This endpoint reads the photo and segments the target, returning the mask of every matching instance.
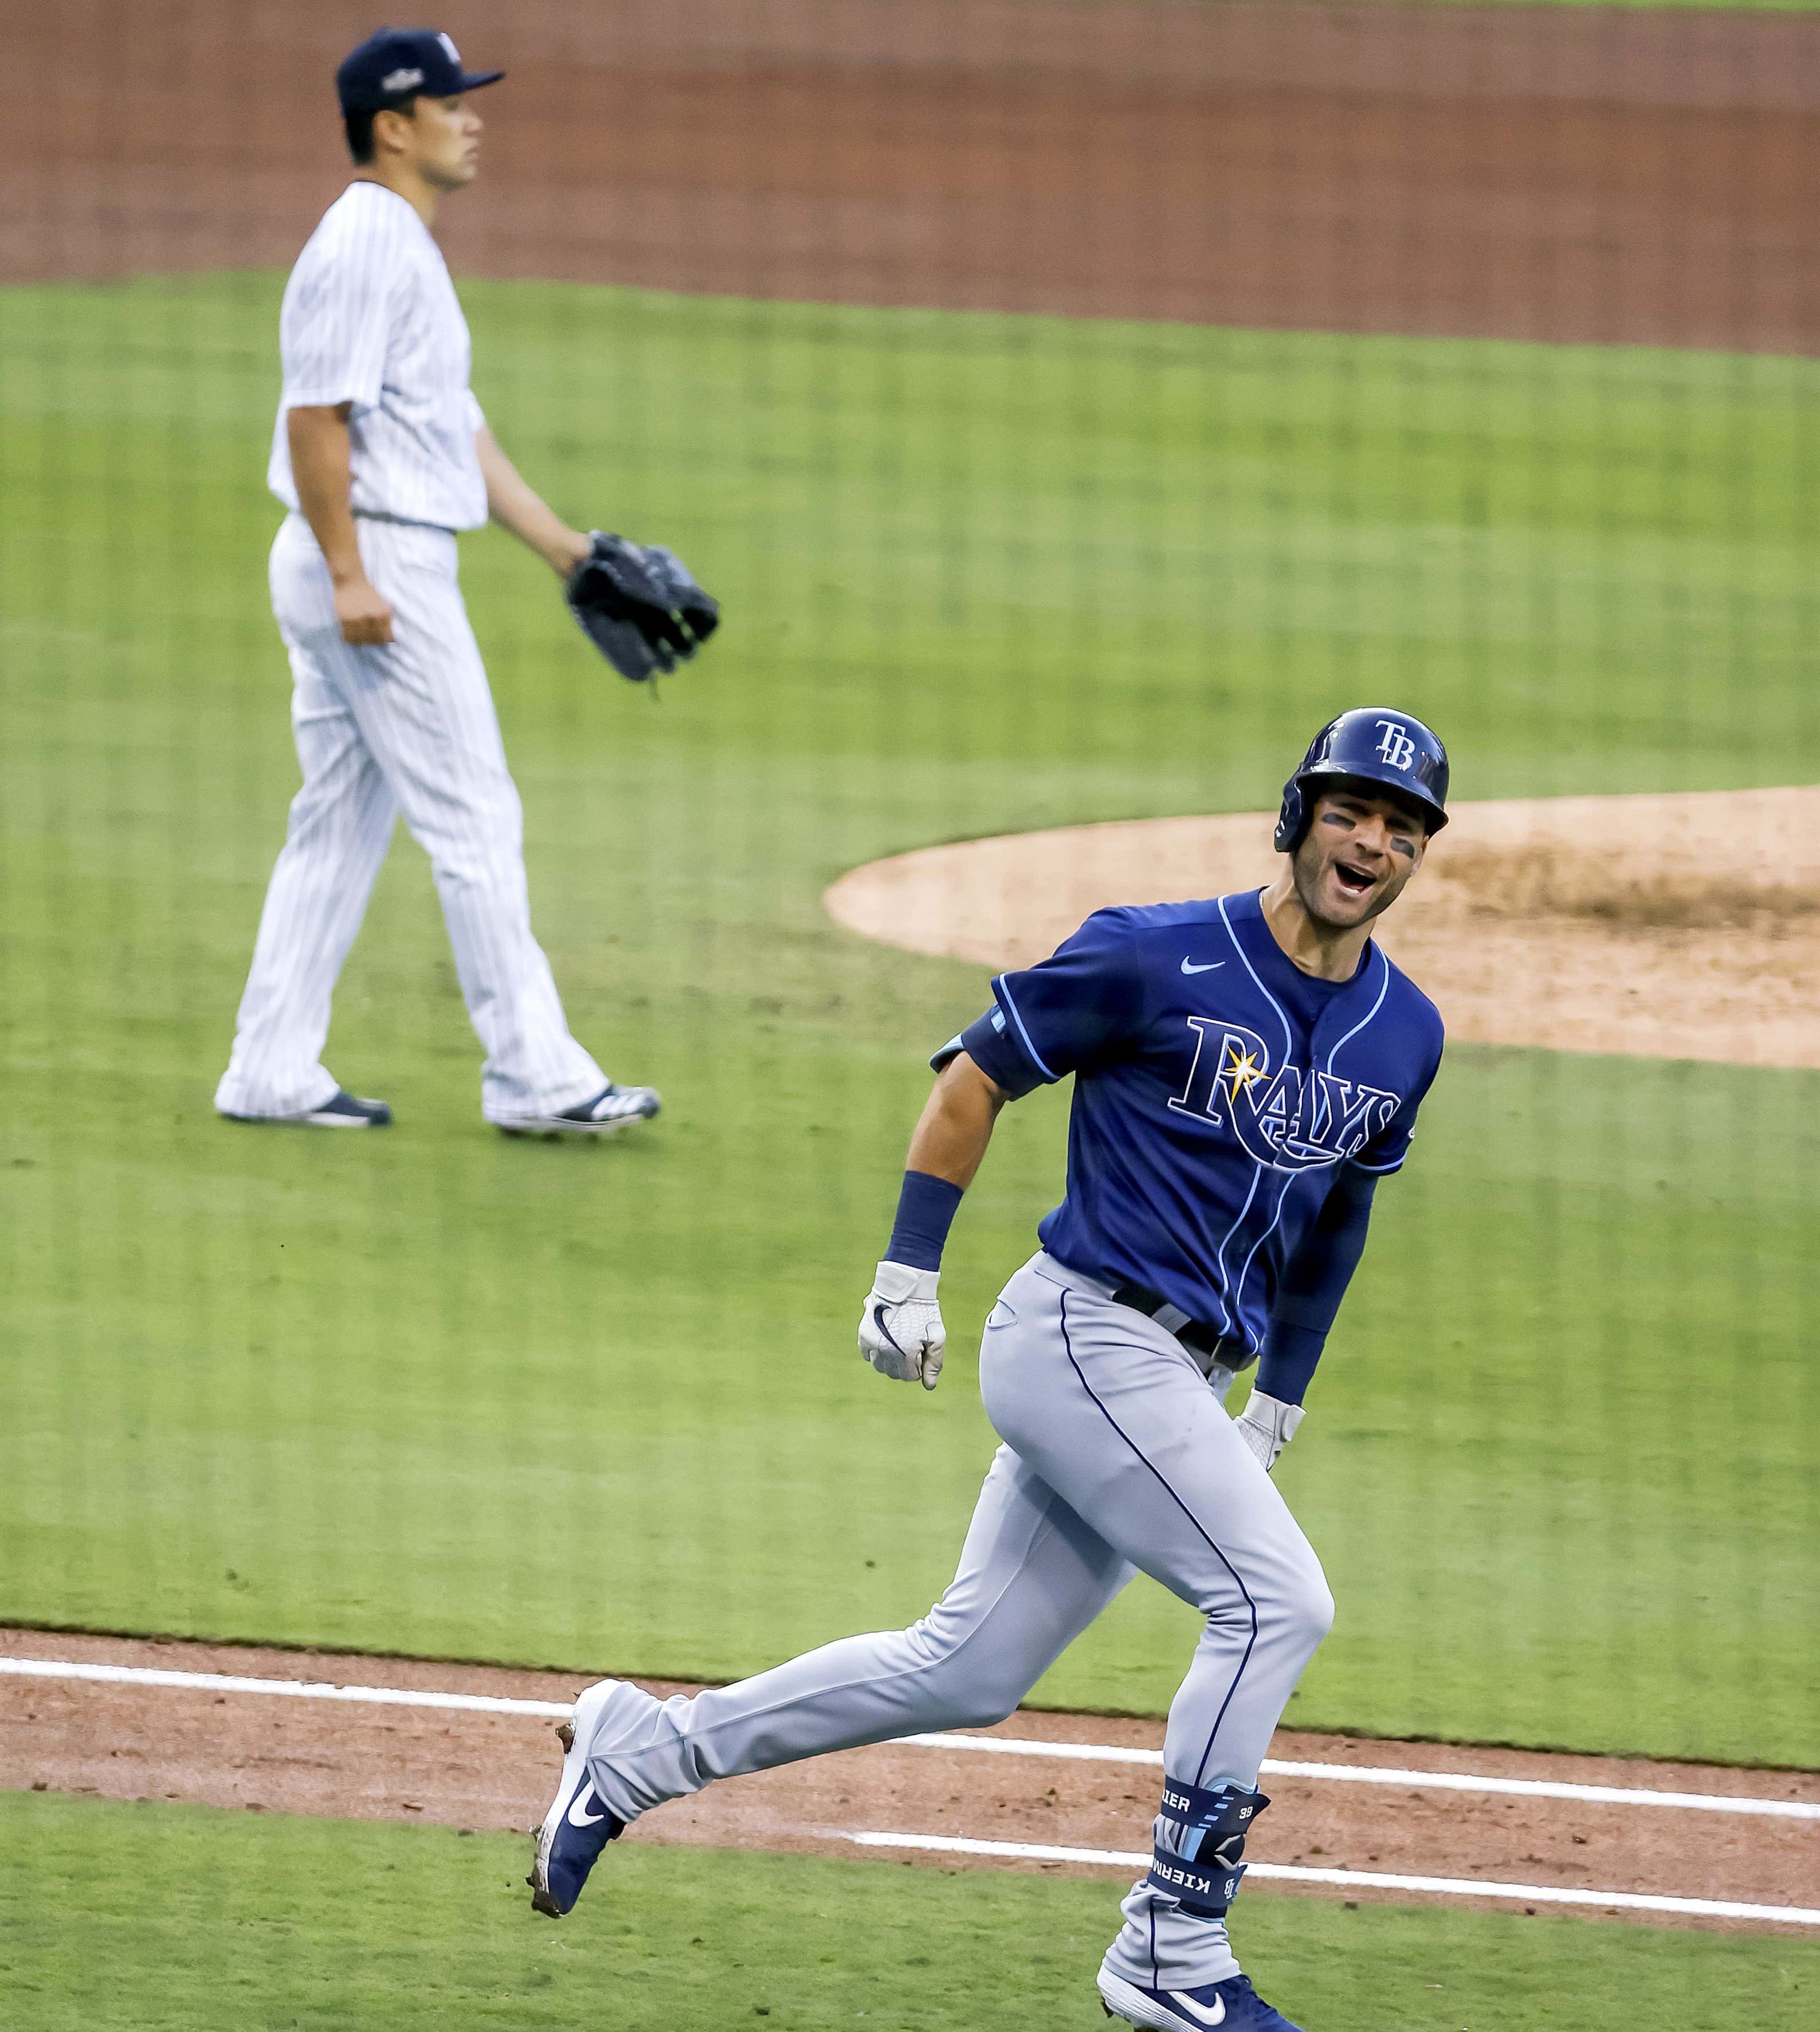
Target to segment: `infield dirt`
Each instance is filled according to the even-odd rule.
[[[1459,805],[1379,935],[1385,951],[1437,1002],[1452,1040],[1781,1066],[1820,1066],[1820,788],[1471,802]],[[1282,868],[1270,845],[1273,814],[1228,814],[1063,828],[922,849],[851,871],[828,889],[825,902],[837,922],[883,943],[997,967],[1029,966],[1048,954],[1093,910],[1114,904],[1183,901],[1268,883]]]
[[[551,1722],[541,1717],[405,1709],[211,1691],[0,1678],[0,1787],[492,1829],[527,1829],[542,1817],[558,1761]],[[1250,1844],[1251,1860],[1782,1904],[1820,1907],[1820,1855],[1807,1821],[1266,1776],[1273,1805]],[[884,1745],[727,1781],[640,1822],[628,1840],[850,1855],[853,1831],[909,1832],[1131,1851],[1145,1848],[1158,1783],[1153,1769]],[[569,1701],[584,1683],[574,1675],[0,1629],[0,1655]],[[1281,1731],[1272,1746],[1277,1758],[1820,1802],[1820,1776],[1478,1748],[1426,1746]],[[1059,1742],[1160,1747],[1160,1722],[1022,1712],[992,1733]],[[945,1867],[1008,1868],[1101,1875],[1078,1866],[927,1855]],[[1409,1893],[1295,1887],[1293,1894],[1422,1902]],[[693,1689],[644,1681],[660,1695]]]

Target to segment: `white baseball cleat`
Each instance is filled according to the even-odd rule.
[[[599,1094],[570,1109],[554,1114],[495,1118],[495,1124],[505,1135],[552,1137],[564,1135],[599,1136],[614,1134],[657,1115],[661,1108],[660,1096],[654,1089],[641,1086],[626,1087],[611,1081]]]
[[[532,1873],[525,1879],[533,1891],[533,1909],[549,1918],[561,1918],[572,1911],[592,1870],[607,1844],[623,1832],[625,1823],[608,1812],[596,1791],[587,1769],[587,1753],[597,1728],[601,1712],[621,1683],[607,1679],[585,1690],[577,1700],[572,1717],[557,1728],[565,1754],[555,1795],[539,1832]]]
[[[1258,1996],[1247,1977],[1239,1974],[1210,1985],[1184,1990],[1145,1989],[1127,1982],[1102,1968],[1098,1978],[1098,1987],[1104,2013],[1153,2032],[1301,2032],[1299,2029]]]
[[[291,1115],[247,1115],[222,1111],[225,1119],[242,1123],[334,1128],[373,1128],[390,1126],[393,1118],[389,1105],[382,1100],[355,1096],[339,1089],[328,1100],[316,1108]]]

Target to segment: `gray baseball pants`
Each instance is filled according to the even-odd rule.
[[[1332,1621],[1332,1602],[1317,1560],[1279,1492],[1235,1429],[1192,1355],[1154,1322],[1110,1299],[1104,1287],[1040,1253],[1015,1274],[986,1323],[980,1359],[982,1402],[1002,1440],[977,1505],[954,1582],[927,1616],[910,1628],[840,1640],[731,1686],[660,1702],[630,1686],[607,1702],[588,1754],[590,1775],[607,1809],[626,1821],[717,1779],[920,1732],[992,1724],[1009,1716],[1043,1672],[1140,1570],[1205,1616],[1191,1665],[1170,1709],[1164,1751],[1166,1776],[1200,1788],[1256,1787],[1260,1763],[1292,1689]],[[1134,1984],[1178,1989],[1219,1981],[1236,1972],[1223,1921],[1186,1913],[1172,1896],[1139,1881],[1123,1902],[1124,1926],[1107,1957],[1110,1970]]]

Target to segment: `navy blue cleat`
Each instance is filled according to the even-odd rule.
[[[393,1119],[390,1107],[382,1100],[358,1097],[339,1089],[328,1100],[315,1108],[290,1116],[226,1115],[226,1119],[245,1123],[270,1123],[325,1128],[375,1128],[389,1126]]]
[[[1108,2017],[1118,2017],[1152,2032],[1212,2032],[1212,2028],[1222,2027],[1224,2032],[1302,2032],[1291,2022],[1259,1997],[1248,1978],[1241,1974],[1214,1984],[1186,1990],[1159,1990],[1130,1985],[1102,1968],[1097,1981],[1103,2007]]]
[[[557,1731],[566,1754],[555,1796],[539,1832],[533,1871],[525,1881],[533,1890],[533,1909],[545,1916],[559,1919],[573,1910],[592,1870],[608,1843],[622,1833],[625,1823],[608,1812],[596,1792],[587,1769],[586,1754],[596,1730],[600,1710],[619,1683],[607,1680],[586,1690],[577,1701],[572,1719],[560,1724]]]

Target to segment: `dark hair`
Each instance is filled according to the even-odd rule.
[[[374,161],[376,150],[372,132],[377,110],[395,110],[413,118],[417,95],[413,93],[390,102],[382,109],[353,110],[344,113],[343,118],[348,148],[356,166],[368,166]]]

